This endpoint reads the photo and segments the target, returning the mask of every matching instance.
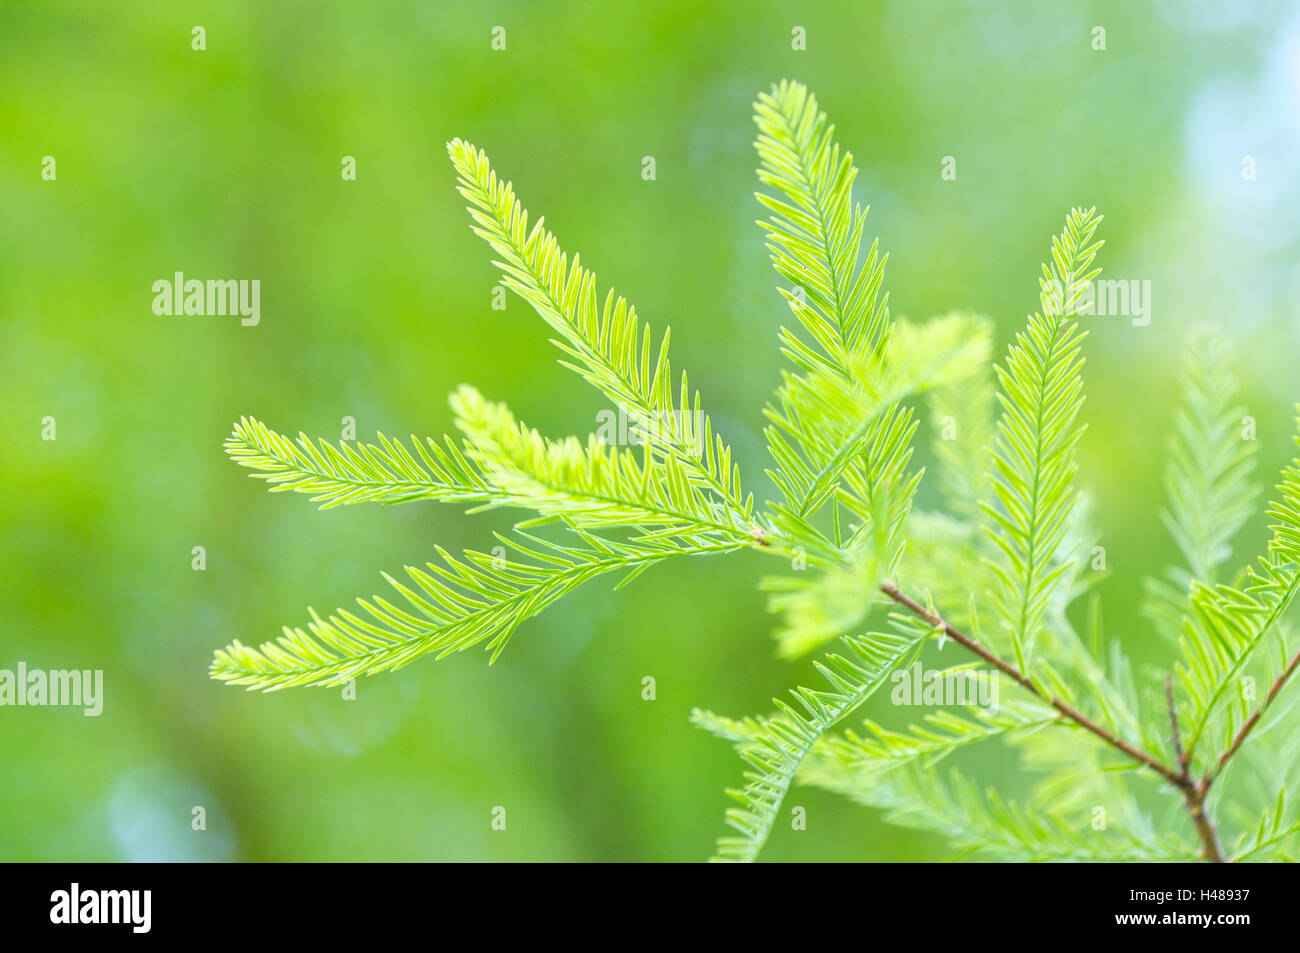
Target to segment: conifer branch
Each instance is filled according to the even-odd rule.
[[[330,684],[479,646],[494,660],[521,624],[591,579],[613,576],[619,588],[664,559],[753,549],[789,558],[797,574],[763,579],[771,610],[780,614],[779,654],[794,657],[840,635],[843,647],[814,664],[824,681],[774,700],[775,714],[735,720],[695,711],[694,722],[734,743],[746,766],[717,859],[756,860],[796,779],[818,784],[885,811],[887,821],[941,833],[960,849],[1019,860],[1225,860],[1208,799],[1231,763],[1236,776],[1258,761],[1278,798],[1252,833],[1226,828],[1237,861],[1263,853],[1285,859],[1300,828],[1286,795],[1298,704],[1273,706],[1300,667],[1285,615],[1300,592],[1300,458],[1282,473],[1266,555],[1234,574],[1224,571],[1234,537],[1254,511],[1254,444],[1244,436],[1227,344],[1208,332],[1193,336],[1171,451],[1164,518],[1185,563],[1148,587],[1147,613],[1181,653],[1163,688],[1170,735],[1165,738],[1158,690],[1142,685],[1117,641],[1104,638],[1100,611],[1089,613],[1087,638],[1075,632],[1066,610],[1090,585],[1078,553],[1092,545],[1075,476],[1083,397],[1081,315],[1096,268],[1096,210],[1072,209],[1039,278],[1041,304],[996,367],[991,364],[992,322],[960,311],[919,324],[891,320],[883,281],[886,256],[863,236],[867,211],[852,195],[858,172],[814,95],[788,80],[760,97],[754,109],[767,246],[794,319],[778,336],[789,365],[764,416],[776,495],[759,518],[730,448],[713,430],[697,392],[668,362],[668,330],[657,339],[627,301],[608,289],[525,208],[482,151],[458,138],[447,146],[476,233],[490,244],[504,286],[525,299],[550,328],[563,365],[579,374],[627,417],[637,437],[546,437],[466,385],[450,397],[459,438],[334,442],[282,436],[251,417],[241,418],[224,445],[231,458],[278,491],[305,493],[325,508],[356,503],[456,502],[478,510],[517,506],[527,514],[490,552],[446,553],[390,582],[394,594],[364,599],[251,648],[236,639],[215,654],[211,677],[257,690]],[[826,736],[941,633],[1033,696],[1007,709],[932,710],[901,732],[868,721],[869,735]],[[950,783],[934,775],[935,763],[969,744],[1016,745],[1029,766],[1048,769],[1023,807],[954,773]],[[1112,749],[1129,769],[1156,775],[1180,794],[1197,833],[1160,831],[1113,767]],[[918,402],[928,398],[936,435],[940,506],[912,512],[925,469],[912,462]],[[1111,835],[1093,838],[1072,813],[1099,802],[1112,805],[1122,821]],[[1233,693],[1241,676],[1261,668],[1275,678],[1254,711]],[[859,628],[879,605],[890,606],[888,631]],[[1049,724],[1081,729],[1103,743],[1082,746]],[[978,616],[987,607],[998,617],[993,640],[985,641]],[[1223,740],[1217,757],[1206,752],[1210,733]],[[1232,802],[1229,820],[1255,815]],[[944,677],[979,665],[966,659]]]
[[[1204,791],[1193,782],[1185,770],[1176,771],[1148,753],[1125,741],[1057,697],[1048,695],[1012,664],[1004,660],[947,622],[937,613],[923,606],[899,590],[892,582],[886,581],[879,587],[884,594],[929,624],[944,631],[952,639],[996,668],[1017,684],[1049,704],[1063,715],[1123,754],[1157,773],[1185,795],[1188,808],[1203,843],[1207,859],[1221,863],[1224,858],[1212,823],[1204,811]]]
[[[741,518],[748,518],[750,503],[741,490],[738,467],[732,461],[731,450],[714,431],[684,373],[678,390],[668,357],[669,334],[666,330],[657,350],[653,347],[650,327],[639,319],[634,307],[610,289],[601,301],[594,274],[582,265],[577,254],[570,259],[540,218],[529,228],[529,214],[516,197],[512,184],[498,177],[486,153],[459,138],[448,143],[448,151],[457,172],[459,191],[468,202],[474,230],[501,257],[496,263],[503,273],[502,284],[526,300],[559,336],[552,340],[565,355],[564,363],[630,414],[653,438],[646,443],[651,452],[676,457],[694,482],[707,487]]]
[[[1222,772],[1232,757],[1238,752],[1265,712],[1272,704],[1284,685],[1300,666],[1300,651],[1297,651],[1280,674],[1275,678],[1264,700],[1246,720],[1233,738],[1229,746],[1221,755],[1212,771],[1201,783],[1205,790]]]

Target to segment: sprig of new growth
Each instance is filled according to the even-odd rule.
[[[458,174],[460,192],[469,202],[475,230],[500,257],[495,263],[503,273],[502,284],[524,298],[559,336],[552,340],[566,356],[561,363],[578,373],[640,423],[653,438],[647,444],[651,454],[675,458],[693,481],[708,487],[737,519],[748,519],[750,502],[744,497],[729,446],[713,431],[708,417],[703,414],[699,393],[691,391],[684,372],[678,389],[668,358],[669,332],[655,350],[650,328],[640,322],[634,307],[610,288],[601,299],[594,274],[573,255],[572,263],[540,219],[529,229],[528,213],[517,200],[511,184],[498,178],[485,152],[457,138],[447,147]]]
[[[519,624],[597,574],[620,573],[626,580],[670,556],[719,554],[749,547],[788,558],[795,547],[826,562],[852,566],[866,547],[843,548],[815,533],[799,540],[756,516],[729,447],[715,432],[685,374],[675,381],[668,358],[668,332],[655,349],[649,326],[612,290],[599,295],[594,274],[564,252],[540,219],[532,226],[510,183],[498,178],[484,152],[459,139],[447,147],[477,233],[493,247],[505,286],[526,299],[555,332],[563,364],[578,373],[631,417],[641,448],[608,447],[596,437],[551,439],[518,422],[508,408],[462,386],[450,399],[461,438],[396,440],[380,435],[374,444],[289,439],[254,418],[242,418],[225,444],[229,455],[279,490],[305,493],[325,508],[363,502],[393,504],[429,500],[464,504],[473,510],[507,506],[531,511],[520,527],[553,524],[572,535],[562,543],[519,534],[501,541],[525,558],[517,561],[474,551],[457,558],[439,550],[441,561],[426,569],[406,568],[413,585],[386,577],[401,599],[358,599],[363,614],[344,609],[300,627],[286,627],[282,638],[253,648],[236,641],[215,657],[213,677],[254,688],[275,689],[293,685],[332,684],[484,642],[494,660]],[[900,479],[906,460],[885,452],[915,425],[869,386],[846,378],[836,382],[833,393],[858,420],[883,421],[865,434],[876,454],[853,462],[839,487],[845,506],[880,534],[895,534],[910,495],[900,491],[891,510],[880,485]],[[913,343],[898,354],[876,358],[875,369],[887,371],[893,393],[910,393],[960,378],[984,353],[986,338],[968,335],[965,320],[955,316],[923,327],[903,326],[900,338]],[[802,405],[814,383],[791,381]],[[847,367],[870,354],[860,349],[846,355]],[[934,360],[917,360],[927,350]]]
[[[1072,482],[1076,469],[1075,448],[1083,429],[1075,423],[1083,401],[1081,346],[1084,336],[1075,318],[1089,286],[1100,270],[1090,267],[1101,244],[1093,239],[1101,218],[1094,210],[1073,209],[1061,234],[1052,240],[1050,265],[1045,263],[1040,280],[1041,312],[1032,316],[997,370],[1001,415],[992,454],[992,479],[997,505],[987,504],[988,532],[1000,555],[992,564],[997,579],[992,599],[1000,614],[1020,669],[1028,672],[1048,600],[1067,564],[1057,557],[1059,544],[1065,537],[1077,495]]]
[[[828,685],[821,689],[795,688],[789,701],[774,699],[779,714],[753,719],[743,727],[697,708],[692,717],[693,722],[735,742],[742,758],[750,765],[744,788],[726,792],[742,806],[726,811],[726,821],[740,836],[719,838],[715,860],[752,863],[768,838],[782,802],[800,766],[824,734],[875,693],[893,671],[915,656],[930,633],[928,628],[900,625],[898,631],[842,639],[843,651],[830,654],[815,666]]]
[[[304,492],[326,507],[360,502],[403,503],[428,499],[471,504],[476,509],[515,505],[535,512],[526,524],[559,523],[570,540],[555,542],[520,533],[499,540],[519,558],[470,551],[457,558],[439,549],[440,560],[423,570],[407,566],[408,584],[385,576],[402,600],[358,599],[364,615],[343,608],[304,627],[286,627],[282,637],[253,649],[236,640],[213,659],[212,677],[257,689],[338,684],[353,677],[399,667],[427,653],[441,657],[484,641],[494,660],[519,624],[594,576],[619,572],[625,584],[647,568],[672,556],[719,554],[750,546],[782,551],[752,516],[752,499],[744,496],[730,450],[714,431],[682,374],[680,397],[675,397],[665,335],[652,362],[650,331],[627,302],[610,292],[598,306],[594,274],[569,259],[540,221],[532,227],[510,184],[497,178],[484,153],[458,139],[448,147],[478,233],[500,254],[505,285],[523,296],[560,335],[556,340],[571,367],[631,415],[645,439],[641,454],[575,438],[553,441],[518,423],[508,409],[462,387],[451,400],[463,441],[411,438],[411,447],[380,435],[377,445],[334,445],[302,436],[295,442],[250,418],[242,418],[226,444],[228,454],[279,489]],[[632,530],[627,540],[606,535],[617,527]]]

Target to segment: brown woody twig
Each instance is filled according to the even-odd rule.
[[[889,598],[932,626],[942,629],[946,635],[993,666],[1022,687],[1049,704],[1064,716],[1132,759],[1157,773],[1181,792],[1202,842],[1206,859],[1217,863],[1225,860],[1213,823],[1203,808],[1210,778],[1198,785],[1191,777],[1180,749],[1180,770],[1174,770],[1153,756],[1127,742],[1060,699],[1047,696],[1025,674],[944,620],[941,616],[918,603],[888,581],[881,584],[880,589]],[[1287,674],[1300,664],[1299,654],[1289,667]],[[1264,706],[1271,700],[1280,684],[1276,684]],[[1178,739],[1176,719],[1174,725],[1175,738]],[[1242,738],[1249,728],[1243,725]],[[1176,747],[1181,749],[1181,741],[1175,740]],[[1231,749],[1221,762],[1236,749]],[[1257,721],[1259,713],[1252,718]]]

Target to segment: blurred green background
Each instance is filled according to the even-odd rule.
[[[930,2],[596,4],[574,3],[89,3],[7,0],[0,8],[0,388],[4,419],[0,667],[104,669],[106,710],[0,709],[0,858],[8,860],[704,859],[741,766],[728,748],[687,724],[694,704],[735,715],[760,711],[810,668],[775,660],[757,575],[775,568],[755,555],[663,565],[617,595],[599,581],[523,626],[493,668],[477,651],[360,682],[356,702],[327,689],[253,695],[207,680],[210,653],[235,637],[250,643],[384,586],[378,573],[429,559],[435,546],[484,548],[504,521],[431,504],[318,512],[304,497],[269,494],[221,453],[233,420],[252,413],[279,430],[339,438],[343,417],[355,417],[358,438],[445,430],[447,392],[466,380],[548,433],[590,432],[600,400],[556,362],[541,321],[516,297],[503,313],[490,308],[496,274],[455,193],[443,142],[460,135],[487,149],[531,210],[662,330],[761,494],[768,493],[759,411],[779,374],[775,332],[785,315],[756,225],[750,105],[756,92],[787,75],[810,84],[857,158],[870,232],[891,254],[886,280],[894,313],[921,319],[960,306],[995,316],[1002,346],[1037,300],[1037,267],[1071,204],[1100,207],[1108,276],[1152,281],[1152,323],[1096,318],[1087,348],[1088,421],[1081,461],[1113,575],[1103,584],[1108,626],[1140,661],[1154,661],[1137,611],[1142,577],[1173,558],[1158,519],[1164,446],[1185,330],[1204,321],[1237,340],[1266,481],[1289,454],[1300,293],[1300,13],[1294,4]],[[818,791],[796,790],[809,829],[775,831],[765,859],[942,859],[945,846]],[[151,283],[178,270],[197,278],[260,278],[262,321],[153,315]],[[658,701],[641,701],[642,676],[656,676]],[[190,830],[192,806],[207,808],[207,831]],[[357,181],[340,179],[342,156],[356,156]],[[490,829],[493,806],[507,807],[507,831]],[[943,156],[957,158],[957,180],[940,179]],[[191,50],[192,26],[206,28],[206,51]],[[40,439],[44,417],[57,418],[57,440]],[[208,568],[191,570],[191,547],[202,545]],[[40,178],[45,155],[56,157],[57,180]],[[507,50],[489,47],[496,25],[506,27]],[[640,177],[645,155],[656,157],[657,180]],[[994,784],[1012,765],[997,763],[980,778]],[[806,28],[807,50],[792,50],[793,27]],[[1093,27],[1106,28],[1106,50],[1092,50]]]

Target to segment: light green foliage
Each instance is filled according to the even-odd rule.
[[[865,722],[866,735],[847,730],[844,735],[823,740],[816,748],[816,757],[806,770],[807,780],[818,780],[826,786],[847,782],[847,778],[856,776],[853,783],[868,784],[872,777],[900,767],[918,763],[928,767],[966,746],[1016,732],[1027,732],[1056,722],[1060,716],[1050,708],[1027,703],[1003,701],[996,711],[983,712],[973,708],[966,717],[942,708],[926,714],[921,722],[900,733],[886,728],[872,721]]]
[[[467,552],[459,559],[439,549],[440,561],[424,568],[406,566],[407,582],[384,575],[401,599],[397,605],[379,596],[357,600],[365,615],[341,608],[324,620],[314,612],[307,628],[286,628],[282,637],[255,650],[236,642],[215,655],[212,677],[251,688],[268,690],[301,685],[337,685],[359,676],[396,669],[430,652],[441,657],[484,642],[494,660],[519,624],[590,579],[606,573],[622,573],[626,581],[663,559],[688,553],[709,554],[734,550],[738,545],[685,540],[618,542],[575,531],[575,541],[563,546],[519,534],[515,538],[499,537],[500,553]]]
[[[894,445],[911,425],[911,414],[891,413],[897,403],[917,388],[916,352],[887,348],[893,328],[882,287],[885,259],[874,242],[864,256],[862,249],[866,210],[853,202],[852,186],[857,174],[851,156],[834,140],[834,130],[812,95],[799,83],[782,82],[755,104],[760,182],[771,191],[757,193],[759,201],[773,214],[762,224],[775,269],[791,286],[780,290],[805,333],[784,326],[780,334],[781,348],[796,370],[785,372],[774,404],[767,409],[767,440],[776,468],[769,473],[783,497],[771,503],[775,523],[784,533],[813,541],[815,555],[834,562],[832,551],[841,547],[837,520],[835,540],[828,540],[812,519],[824,507],[850,501],[863,521],[857,532],[882,534],[872,527],[877,514],[887,521],[910,504],[910,493],[882,485],[880,470],[871,470],[867,448]],[[893,497],[887,505],[881,495],[887,491]]]
[[[853,202],[852,187],[857,174],[850,155],[834,141],[834,129],[812,95],[799,83],[782,82],[769,94],[761,94],[755,108],[759,133],[756,146],[760,160],[760,183],[782,194],[757,193],[760,201],[774,214],[764,224],[774,267],[793,287],[781,291],[812,340],[808,342],[790,329],[782,329],[781,340],[788,356],[805,372],[823,371],[848,376],[854,363],[881,352],[891,330],[886,296],[880,295],[885,259],[874,242],[863,261],[861,247],[867,210]]]
[[[1264,663],[1263,675],[1271,678],[1290,656],[1284,616],[1300,588],[1300,464],[1294,463],[1286,469],[1268,513],[1274,521],[1267,554],[1246,569],[1241,585],[1192,583],[1190,611],[1183,622],[1179,676],[1190,704],[1186,710],[1188,751],[1195,751],[1206,733],[1217,726],[1227,744],[1258,700],[1241,696],[1238,682],[1254,662]]]
[[[1231,347],[1223,338],[1207,330],[1196,331],[1189,345],[1184,375],[1184,402],[1176,414],[1166,485],[1170,506],[1162,518],[1178,545],[1191,578],[1213,585],[1216,569],[1232,555],[1230,543],[1254,511],[1257,488],[1251,481],[1259,444],[1253,439],[1243,439],[1244,408],[1236,404],[1237,379],[1230,369]]]
[[[1073,486],[1076,445],[1083,428],[1075,422],[1083,401],[1081,344],[1084,336],[1075,318],[1092,279],[1099,273],[1090,266],[1100,245],[1092,240],[1101,218],[1092,211],[1072,210],[1061,235],[1053,239],[1050,264],[1044,264],[1040,283],[1041,312],[1032,316],[997,369],[1002,412],[993,451],[993,481],[997,505],[987,507],[990,534],[999,551],[993,566],[998,580],[992,594],[1021,670],[1026,672],[1042,625],[1046,604],[1067,564],[1057,556],[1078,494]]]
[[[650,329],[639,320],[634,307],[611,289],[601,299],[594,275],[573,255],[572,263],[540,219],[529,229],[527,212],[517,200],[510,183],[501,181],[492,169],[486,153],[457,138],[447,147],[458,174],[460,193],[468,200],[475,233],[485,239],[499,257],[503,284],[529,302],[559,337],[554,341],[566,357],[561,363],[577,372],[633,418],[653,439],[647,444],[652,455],[674,457],[690,472],[692,481],[706,485],[732,511],[743,515],[748,510],[728,446],[712,432],[708,417],[702,414],[699,393],[693,394],[683,373],[678,394],[668,358],[669,333],[655,349]]]
[[[1183,558],[1183,565],[1170,567],[1166,578],[1148,580],[1148,596],[1144,611],[1162,635],[1177,640],[1184,603],[1194,580],[1213,586],[1219,569],[1231,555],[1231,542],[1255,510],[1258,490],[1252,479],[1259,442],[1244,438],[1245,409],[1236,403],[1237,381],[1231,370],[1232,350],[1226,339],[1202,327],[1191,334],[1183,372],[1181,405],[1176,412],[1165,484],[1170,506],[1161,516]]]
[[[821,689],[797,688],[791,693],[791,701],[774,700],[778,714],[738,723],[697,709],[693,719],[699,725],[733,742],[750,769],[745,774],[746,788],[727,792],[742,805],[726,812],[727,821],[741,836],[719,838],[716,861],[749,862],[755,860],[771,831],[782,802],[801,764],[824,734],[875,693],[893,671],[915,656],[930,632],[909,619],[900,623],[898,632],[843,638],[844,652],[828,654],[816,667],[829,686]]]
[[[881,811],[889,822],[939,833],[960,855],[1010,860],[1182,860],[1215,854],[1181,805],[1194,796],[1219,815],[1232,859],[1289,858],[1300,823],[1286,794],[1296,751],[1297,706],[1283,690],[1295,664],[1284,616],[1300,584],[1300,461],[1286,470],[1273,505],[1270,549],[1255,565],[1219,580],[1234,537],[1253,511],[1254,446],[1242,445],[1226,346],[1208,333],[1194,336],[1170,460],[1167,524],[1186,563],[1149,587],[1152,621],[1180,647],[1172,713],[1164,693],[1164,672],[1135,672],[1120,640],[1106,635],[1096,593],[1083,613],[1079,604],[1102,577],[1085,559],[1097,539],[1087,499],[1075,485],[1083,400],[1081,316],[1093,278],[1100,215],[1072,210],[1039,276],[1039,306],[994,369],[992,322],[960,311],[922,323],[890,319],[882,254],[852,193],[858,172],[815,98],[800,84],[783,81],[755,104],[762,229],[793,323],[778,334],[788,365],[765,412],[773,497],[757,508],[726,442],[713,430],[699,394],[669,366],[667,329],[660,339],[621,296],[598,289],[595,276],[525,209],[482,151],[457,138],[448,149],[476,233],[490,244],[505,286],[528,302],[553,331],[562,360],[633,422],[632,446],[615,446],[601,434],[548,438],[465,384],[450,396],[458,436],[358,443],[286,438],[250,417],[235,424],[226,452],[277,491],[305,493],[325,508],[356,503],[456,502],[471,510],[516,507],[525,515],[491,550],[449,555],[388,581],[397,595],[360,601],[253,649],[236,641],[215,655],[212,677],[260,690],[336,683],[481,645],[495,660],[519,625],[598,575],[624,585],[664,559],[750,550],[778,558],[786,571],[763,576],[781,656],[795,657],[841,641],[815,665],[825,684],[795,689],[768,714],[733,719],[696,709],[692,721],[734,745],[746,766],[716,859],[754,861],[772,832],[792,783],[815,784]],[[909,724],[834,732],[857,708],[902,680],[916,659],[940,677],[993,676],[995,704],[930,704]],[[984,790],[972,775],[993,748],[1011,749],[1027,775],[1024,794]],[[915,460],[925,403],[940,506],[916,505],[925,470]],[[1272,687],[1250,698],[1237,691],[1247,673]],[[1226,775],[1243,778],[1239,799],[1225,794]]]
[[[1253,860],[1275,860],[1291,863],[1296,861],[1294,854],[1295,836],[1300,833],[1300,818],[1295,818],[1295,812],[1287,802],[1285,789],[1280,789],[1275,806],[1261,815],[1258,825],[1253,831],[1244,832],[1233,853],[1233,859],[1238,861]]]
[[[423,499],[477,502],[489,500],[489,488],[449,440],[444,447],[431,440],[425,445],[412,437],[410,450],[399,441],[378,435],[379,444],[332,444],[302,435],[295,441],[274,431],[260,421],[242,417],[225,443],[225,450],[235,462],[258,471],[255,475],[267,480],[273,491],[293,491],[310,494],[313,502],[320,502],[323,509],[359,502],[400,503]]]
[[[1047,807],[1031,811],[992,792],[982,793],[966,776],[954,771],[946,780],[920,770],[903,770],[886,782],[867,786],[852,784],[842,793],[870,807],[883,809],[889,822],[942,835],[962,857],[1019,862],[1088,862],[1111,861],[1184,862],[1197,860],[1195,848],[1173,836],[1137,836],[1127,831],[1097,832]]]

